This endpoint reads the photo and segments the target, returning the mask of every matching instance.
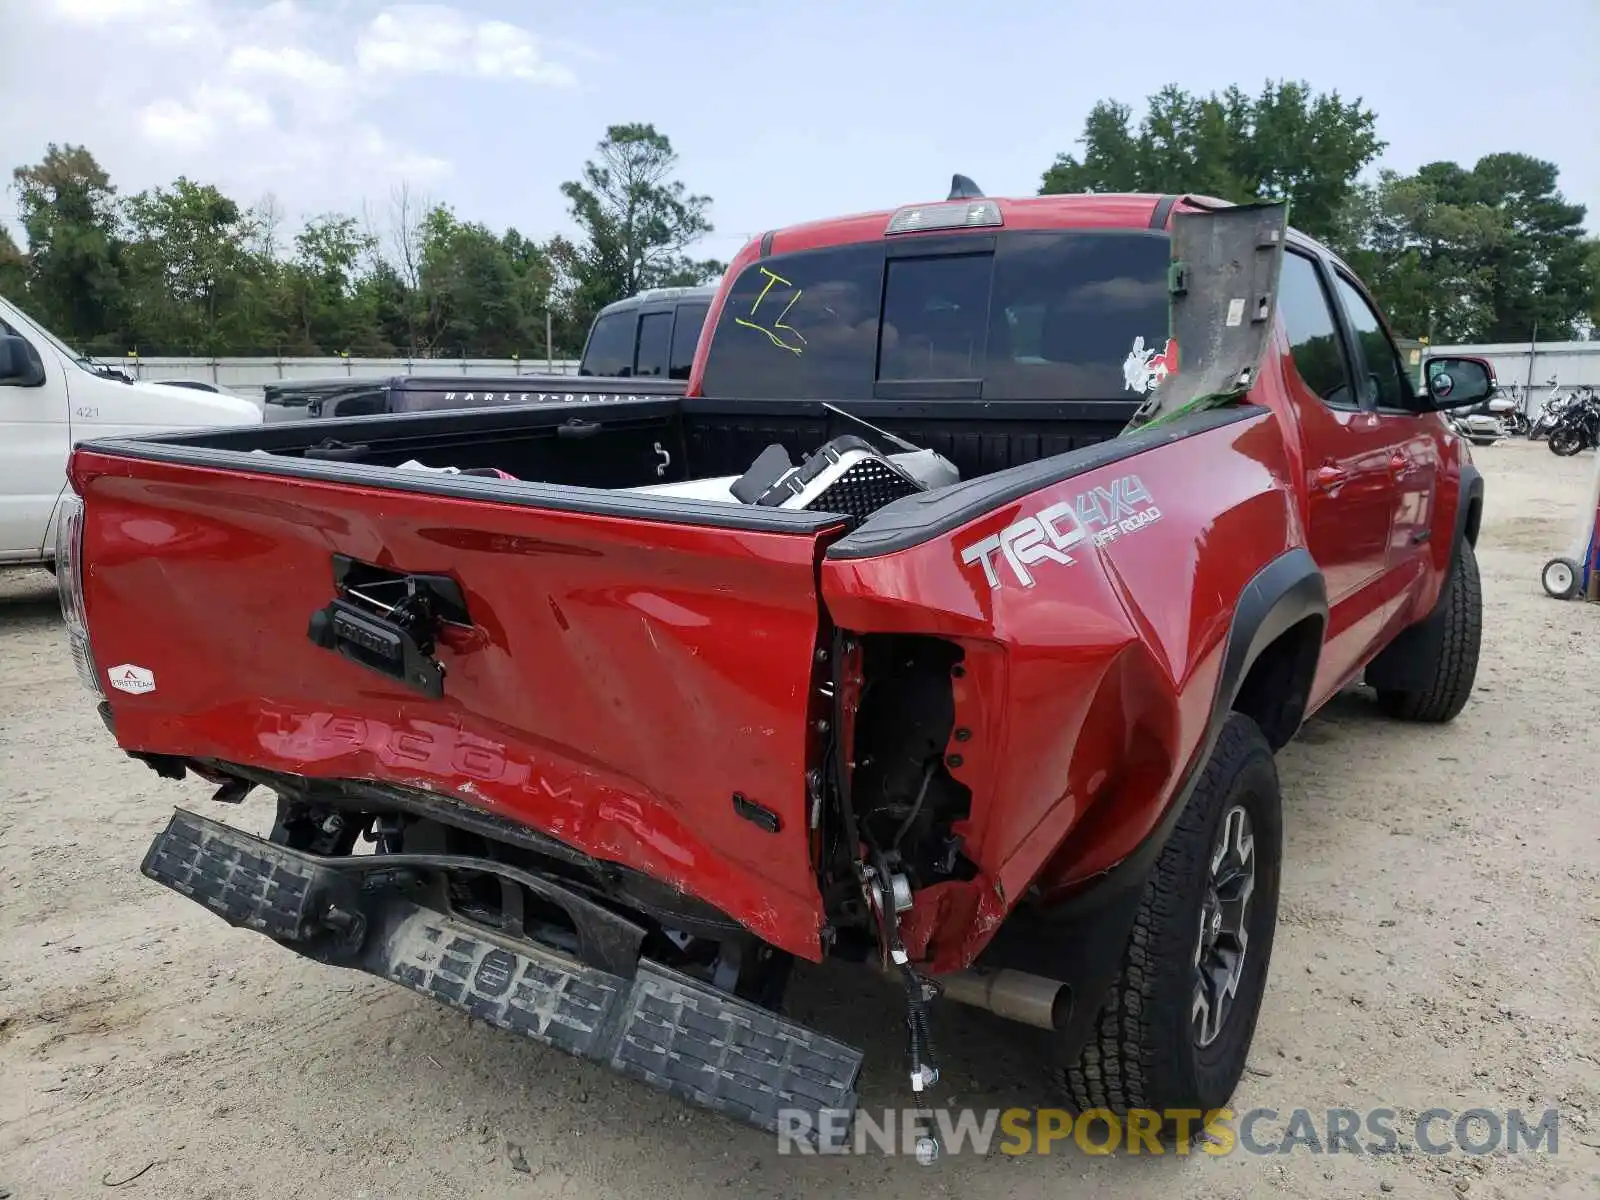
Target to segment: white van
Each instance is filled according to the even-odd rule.
[[[132,384],[96,373],[89,362],[0,297],[0,565],[48,565],[54,553],[53,519],[66,484],[65,468],[71,448],[79,442],[112,435],[133,435],[178,429],[259,424],[263,410],[247,399],[176,387]]]

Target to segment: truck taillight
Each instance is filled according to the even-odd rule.
[[[76,670],[85,687],[104,699],[92,653],[87,625],[81,578],[81,549],[84,507],[81,498],[69,492],[61,501],[56,528],[55,569],[61,609]]]

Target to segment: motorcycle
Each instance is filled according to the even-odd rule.
[[[1558,414],[1549,427],[1546,442],[1552,453],[1564,457],[1575,455],[1583,450],[1600,446],[1600,398],[1591,387],[1580,394],[1575,393],[1571,401]]]
[[[1507,432],[1499,419],[1486,413],[1478,412],[1472,412],[1463,414],[1449,414],[1448,422],[1460,436],[1477,446],[1487,446],[1505,437]]]
[[[1498,419],[1506,435],[1510,437],[1527,437],[1533,424],[1514,398],[1507,396],[1494,398],[1490,403],[1490,415]]]
[[[1452,412],[1445,419],[1457,434],[1474,445],[1486,446],[1525,429],[1526,420],[1513,394],[1503,390],[1468,410]]]
[[[1550,389],[1543,401],[1534,413],[1526,435],[1530,440],[1537,440],[1547,436],[1550,427],[1571,400],[1571,395],[1563,396],[1560,385],[1556,377],[1552,376],[1548,381]]]

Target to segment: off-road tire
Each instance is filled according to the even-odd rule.
[[[1378,702],[1384,714],[1407,721],[1440,723],[1451,721],[1460,713],[1472,691],[1479,659],[1482,628],[1482,598],[1479,571],[1472,545],[1463,539],[1447,582],[1442,618],[1444,631],[1436,661],[1432,664],[1432,678],[1426,686],[1413,690],[1378,690]]]
[[[1199,780],[1151,872],[1116,979],[1076,1060],[1061,1067],[1061,1082],[1071,1104],[1079,1113],[1102,1108],[1121,1115],[1133,1109],[1209,1111],[1226,1105],[1243,1072],[1264,993],[1276,922],[1282,847],[1281,797],[1272,749],[1255,721],[1238,713],[1230,714]],[[1248,942],[1243,971],[1221,1031],[1209,1046],[1198,1046],[1193,1030],[1194,973],[1202,903],[1211,858],[1226,812],[1243,805],[1254,835],[1255,883],[1246,921]]]

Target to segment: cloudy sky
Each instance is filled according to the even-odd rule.
[[[725,258],[750,234],[792,221],[942,196],[953,170],[972,175],[990,194],[1031,193],[1057,150],[1070,149],[1090,104],[1107,95],[1135,103],[1169,80],[1199,91],[1287,76],[1363,99],[1378,112],[1388,165],[1408,170],[1425,161],[1520,149],[1558,162],[1566,195],[1591,206],[1590,229],[1600,229],[1600,142],[1591,135],[1600,105],[1600,0],[1343,0],[1338,4],[1199,4],[1167,0],[1111,5],[1098,0],[690,0],[653,4],[623,0],[477,0],[421,5],[339,0],[0,0],[0,168],[38,160],[49,141],[87,144],[126,193],[188,174],[249,203],[271,191],[292,218],[383,203],[400,180],[471,218],[540,238],[567,225],[558,183],[574,177],[608,124],[649,120],[674,140],[689,187],[713,196],[717,232],[703,251]],[[0,219],[15,215],[7,194]]]

